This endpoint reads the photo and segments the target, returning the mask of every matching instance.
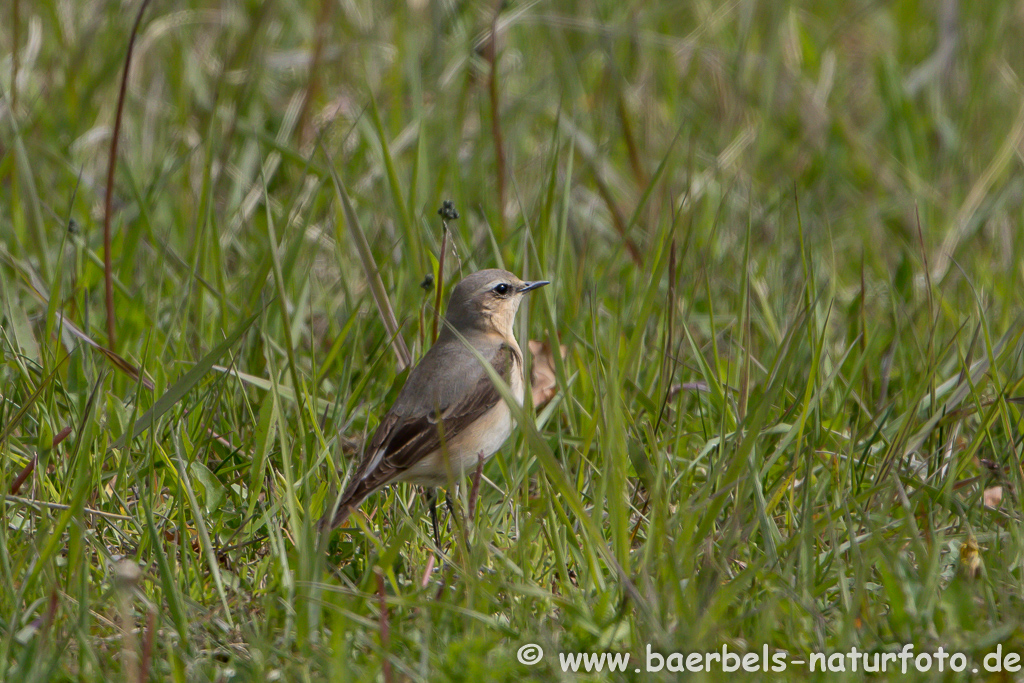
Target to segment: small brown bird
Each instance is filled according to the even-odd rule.
[[[507,440],[515,424],[508,405],[504,402],[471,346],[487,361],[510,388],[518,404],[524,400],[523,354],[513,334],[513,323],[524,294],[550,283],[546,281],[525,282],[505,270],[487,269],[469,275],[454,287],[448,305],[445,324],[434,345],[414,368],[390,410],[382,420],[365,450],[359,466],[341,496],[319,521],[320,529],[339,527],[367,496],[388,484],[403,481],[430,487],[447,484],[450,471],[457,477],[477,465],[479,457],[488,458]]]

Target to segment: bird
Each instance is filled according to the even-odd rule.
[[[411,371],[401,391],[375,430],[347,487],[317,523],[321,532],[338,528],[367,497],[390,483],[408,482],[431,488],[447,484],[451,474],[457,477],[495,453],[509,437],[516,424],[511,412],[480,361],[481,356],[509,387],[517,403],[522,404],[525,389],[522,351],[513,333],[513,324],[524,295],[551,283],[545,280],[526,282],[504,269],[487,269],[472,273],[454,285],[446,311],[445,322],[435,343]],[[430,500],[435,542],[439,541],[433,495]]]

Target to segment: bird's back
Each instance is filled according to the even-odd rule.
[[[451,407],[460,403],[477,389],[481,381],[486,380],[487,374],[476,355],[462,342],[435,343],[411,372],[393,405],[390,412],[405,418],[440,414],[444,416]],[[507,343],[496,335],[476,334],[466,342],[471,343],[487,363],[497,367],[496,357]],[[514,355],[521,358],[517,344]]]

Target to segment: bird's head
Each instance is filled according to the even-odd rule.
[[[506,270],[488,269],[476,272],[466,277],[454,287],[449,302],[446,317],[449,324],[461,333],[476,330],[488,332],[495,331],[506,337],[512,336],[512,324],[523,297],[526,293],[548,284],[548,281],[525,282]]]

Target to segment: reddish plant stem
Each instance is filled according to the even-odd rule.
[[[10,495],[17,495],[19,491],[36,467],[38,456],[34,456],[22,470],[11,485],[10,490]],[[73,430],[69,426],[62,429],[53,439],[51,447],[55,449]]]
[[[147,614],[147,625],[142,648],[142,653],[139,671],[139,683],[147,683],[148,679],[149,671],[151,665],[153,648],[156,632],[156,613],[154,609],[150,609]]]
[[[490,66],[489,90],[491,111],[492,115],[491,124],[495,150],[498,199],[501,222],[502,236],[505,228],[506,163],[501,126],[498,81],[497,56],[497,44],[498,40],[497,29],[501,3],[498,3],[492,18],[490,38],[486,46],[485,56]]]
[[[143,14],[150,0],[142,0],[130,37],[124,65],[110,148],[105,203],[103,243],[104,241],[104,269],[105,297],[108,339],[108,348],[116,351],[115,324],[112,278],[111,230],[112,199],[118,144],[123,114],[124,102],[126,94],[128,76],[135,42]]]
[[[323,52],[326,35],[332,21],[332,10],[337,0],[321,0],[320,12],[315,32],[313,52],[308,73],[308,82],[296,128],[300,136],[300,144],[304,147],[312,140],[315,132],[312,122],[312,109],[314,101],[320,90],[320,75]]]

